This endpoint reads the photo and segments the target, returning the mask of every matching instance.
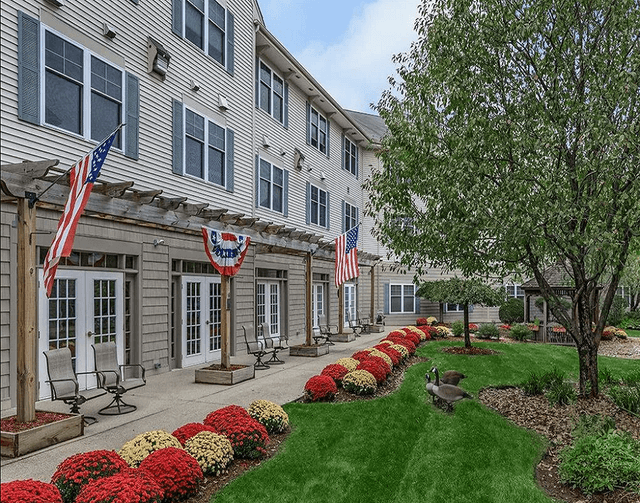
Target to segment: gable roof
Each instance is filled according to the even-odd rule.
[[[382,138],[384,137],[388,130],[384,122],[379,115],[350,110],[345,110],[350,117],[364,130],[374,143],[381,143]]]

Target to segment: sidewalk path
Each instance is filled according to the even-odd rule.
[[[128,392],[126,401],[139,407],[134,413],[118,416],[98,416],[98,410],[106,404],[106,396],[85,403],[80,409],[85,415],[98,417],[98,422],[85,427],[85,435],[15,459],[1,458],[1,482],[30,478],[49,482],[58,464],[72,454],[100,449],[119,450],[125,442],[146,431],[161,429],[171,432],[187,422],[202,422],[209,412],[228,405],[234,404],[248,407],[251,402],[257,399],[269,400],[282,405],[298,398],[303,394],[304,385],[309,378],[320,373],[324,367],[342,357],[348,357],[356,351],[376,344],[392,329],[388,328],[385,332],[366,334],[349,343],[337,343],[330,347],[329,354],[314,358],[284,356],[285,364],[257,371],[255,378],[232,386],[194,383],[194,367],[174,370],[160,375],[148,377],[147,385]],[[68,407],[60,402],[43,401],[37,403],[37,409],[68,413]],[[242,355],[231,359],[234,364],[250,364],[254,361],[252,356]],[[15,410],[2,411],[2,417],[15,414]]]

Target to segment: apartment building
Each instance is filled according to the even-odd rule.
[[[39,276],[68,194],[68,176],[59,176],[123,122],[78,227],[72,255],[60,263],[51,297],[47,298],[40,280],[37,300],[39,398],[48,397],[43,350],[70,346],[78,372],[92,367],[91,343],[113,339],[121,350],[120,361],[143,364],[149,375],[220,359],[220,311],[224,300],[231,311],[231,355],[244,352],[243,327],[268,322],[274,335],[285,334],[299,343],[323,313],[333,323],[345,323],[346,314],[387,315],[387,323],[414,323],[417,315],[438,315],[438,306],[415,299],[411,274],[402,274],[386,260],[386,252],[371,235],[372,221],[363,215],[367,198],[361,183],[379,163],[375,153],[385,127],[375,115],[344,110],[266,28],[258,3],[252,0],[122,0],[116,10],[110,1],[23,0],[2,3],[2,166],[2,181],[0,259],[1,399],[3,406],[15,405],[17,326],[17,199],[32,191],[38,195],[35,241]],[[200,226],[251,236],[251,245],[240,272],[231,279],[229,299],[221,299],[220,278],[205,256]],[[339,295],[334,283],[334,237],[359,224],[360,277],[344,284]],[[58,160],[58,165],[46,171],[15,168],[19,162]],[[309,302],[312,308],[310,327],[305,312]]]

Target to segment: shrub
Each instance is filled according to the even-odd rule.
[[[414,344],[409,340],[405,338],[397,337],[388,337],[389,341],[390,340],[395,344],[404,346],[407,350],[409,354],[411,354],[415,353],[416,348]]]
[[[331,377],[334,380],[337,387],[340,387],[342,383],[342,380],[349,371],[346,367],[336,364],[329,364],[322,370],[320,375]]]
[[[424,340],[430,340],[438,336],[438,331],[435,327],[427,325],[421,325],[417,327],[420,330],[424,333]]]
[[[83,487],[74,503],[160,503],[164,497],[163,490],[150,473],[142,470],[126,469],[112,476],[92,481]]]
[[[416,346],[420,344],[421,340],[422,340],[420,334],[421,334],[424,335],[421,331],[418,331],[416,327],[405,327],[403,330],[405,334],[405,336],[404,337],[414,343]],[[416,331],[420,332],[420,333],[419,335]]]
[[[499,307],[499,319],[504,323],[512,324],[515,323],[520,323],[524,322],[524,303],[523,299],[511,298]]]
[[[31,479],[19,480],[0,484],[0,499],[1,503],[62,503],[63,499],[58,489],[55,485]]]
[[[208,431],[203,431],[188,440],[185,445],[185,451],[195,458],[204,474],[217,476],[224,472],[235,456],[230,440],[226,436]]]
[[[491,337],[499,338],[499,329],[495,324],[491,323],[483,323],[479,328],[476,335],[480,338],[485,339],[493,338]]]
[[[335,362],[336,364],[341,365],[345,367],[350,371],[355,370],[357,366],[359,363],[359,361],[352,358],[340,358]]]
[[[541,376],[534,372],[532,372],[524,382],[520,386],[524,392],[526,396],[541,395],[544,391],[544,385],[541,379]]]
[[[420,317],[416,319],[416,326],[425,325],[430,325],[430,324],[427,319],[428,318],[422,317]]]
[[[199,485],[204,479],[203,472],[197,460],[184,450],[173,447],[169,447],[154,452],[145,458],[140,465],[140,469],[149,472],[164,492],[164,503],[186,499],[197,494]]]
[[[607,367],[600,367],[599,370],[599,374],[598,378],[600,382],[606,385],[610,385],[615,383],[617,382],[613,374],[609,368]]]
[[[264,426],[268,433],[280,433],[287,429],[289,423],[289,419],[287,414],[281,406],[273,402],[265,400],[255,400],[249,405],[248,412],[250,416]],[[337,365],[335,367],[341,367],[347,372],[347,368]]]
[[[393,366],[398,366],[403,356],[397,351],[386,344],[379,344],[373,347],[383,353],[387,355],[391,360]]]
[[[607,325],[619,326],[625,316],[625,312],[628,307],[627,300],[623,297],[619,295],[615,295],[613,299],[607,320]]]
[[[215,429],[217,433],[221,434],[227,437],[231,443],[236,458],[247,458],[251,459],[260,457],[266,454],[266,446],[270,440],[267,432],[264,426],[250,416],[246,411],[239,413],[238,409],[245,410],[238,406],[229,406],[218,410],[219,414],[210,413],[207,417],[204,422]],[[325,376],[321,376],[328,378],[335,387],[332,379]]]
[[[619,407],[635,414],[640,414],[640,384],[636,383],[635,385],[618,386],[614,386],[609,389],[608,393],[613,402]]]
[[[477,324],[473,323],[469,323],[468,327],[470,332],[473,333],[477,332],[479,330],[479,326]]]
[[[401,355],[401,359],[403,360],[409,356],[409,352],[407,348],[405,346],[398,344],[396,344],[392,342],[389,346],[390,346],[390,348],[395,350],[399,352]]]
[[[640,329],[640,310],[635,310],[637,311],[632,311],[626,312],[622,321],[618,324],[621,328],[626,329],[633,328]]]
[[[464,333],[464,322],[461,320],[457,320],[452,323],[451,329],[454,336],[458,337],[463,335]]]
[[[531,337],[532,332],[527,325],[521,324],[517,324],[510,327],[509,333],[509,337],[519,341],[523,341]]]
[[[373,394],[377,388],[377,383],[375,377],[369,372],[365,370],[355,370],[348,373],[343,380],[343,386],[346,391],[358,395],[362,395]]]
[[[564,373],[560,370],[557,367],[552,370],[547,372],[541,376],[541,381],[544,388],[548,389],[554,385],[554,383],[560,383],[564,381]]]
[[[391,357],[384,352],[374,347],[375,348],[368,348],[370,349],[369,353],[371,357],[377,357],[382,359],[388,365],[390,370],[393,366],[393,361]]]
[[[123,445],[119,452],[120,456],[133,468],[137,468],[146,457],[154,451],[168,447],[172,447],[182,448],[181,443],[174,437],[162,429],[153,431],[147,432],[138,435]]]
[[[451,330],[444,326],[440,325],[436,327],[435,327],[438,333],[438,336],[441,337],[445,338],[451,336],[452,334]]]
[[[311,401],[331,400],[337,392],[337,387],[334,380],[330,377],[325,375],[312,376],[307,382],[304,387],[305,396]],[[344,386],[344,379],[343,384]]]
[[[604,435],[588,435],[578,439],[575,444],[562,450],[559,455],[560,460],[559,473],[562,481],[583,490],[587,494],[609,490],[621,487],[636,491],[640,490],[640,442],[634,439],[626,432],[610,431]]]
[[[372,359],[363,361],[359,364],[356,370],[364,370],[368,372],[373,375],[375,379],[377,384],[382,383],[386,378],[388,374],[389,367],[382,361],[375,361],[372,357]]]
[[[356,352],[350,357],[358,361],[359,363],[368,359],[371,357],[369,351],[365,350],[361,350]]]
[[[213,428],[202,423],[197,423],[188,423],[180,427],[171,434],[178,439],[182,446],[184,446],[187,440],[191,438],[202,431],[215,431]]]
[[[128,463],[115,451],[105,450],[95,450],[89,452],[76,454],[69,457],[60,463],[53,475],[51,481],[58,488],[65,503],[72,503],[84,485],[91,481],[99,478],[111,476],[129,467]]]
[[[597,414],[581,414],[578,420],[572,430],[572,434],[575,439],[581,438],[590,435],[596,435],[601,436],[615,430],[615,420],[610,417]]]
[[[563,381],[559,382],[555,381],[547,388],[546,396],[551,406],[556,405],[567,405],[574,402],[577,398],[575,389],[570,383]]]

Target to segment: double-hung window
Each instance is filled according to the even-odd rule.
[[[505,285],[507,297],[509,298],[513,298],[524,299],[525,296],[524,291],[520,285],[516,284],[509,284]]]
[[[122,69],[107,62],[80,46],[52,31],[44,28],[44,87],[43,92],[44,122],[48,125],[100,142],[106,138],[120,123],[124,122],[123,110],[125,73]],[[122,139],[119,131],[112,145],[117,148],[122,148]]]
[[[412,284],[390,284],[390,313],[415,313],[415,286]]]
[[[283,79],[270,69],[264,62],[260,61],[259,66],[259,107],[279,122],[284,124],[285,120],[285,84]]]
[[[218,185],[226,186],[225,135],[225,129],[207,118],[187,108],[185,108],[185,173]]]
[[[358,208],[344,201],[344,208],[343,217],[344,225],[343,232],[350,230],[358,224]]]
[[[350,172],[357,177],[358,175],[358,148],[356,144],[347,138],[345,136],[344,141],[344,148],[343,157],[344,169]]]
[[[173,12],[172,29],[176,34],[189,40],[213,59],[225,66],[229,73],[233,73],[234,31],[233,15],[222,5],[215,0],[173,0]]]
[[[321,152],[328,155],[329,153],[329,137],[330,123],[327,119],[308,103],[307,104],[307,143],[316,148]]]
[[[259,164],[258,203],[260,207],[266,208],[281,213],[286,213],[287,172],[266,160],[259,158]]]
[[[310,190],[310,222],[323,227],[327,227],[327,211],[328,197],[327,192],[315,186],[311,185]]]

